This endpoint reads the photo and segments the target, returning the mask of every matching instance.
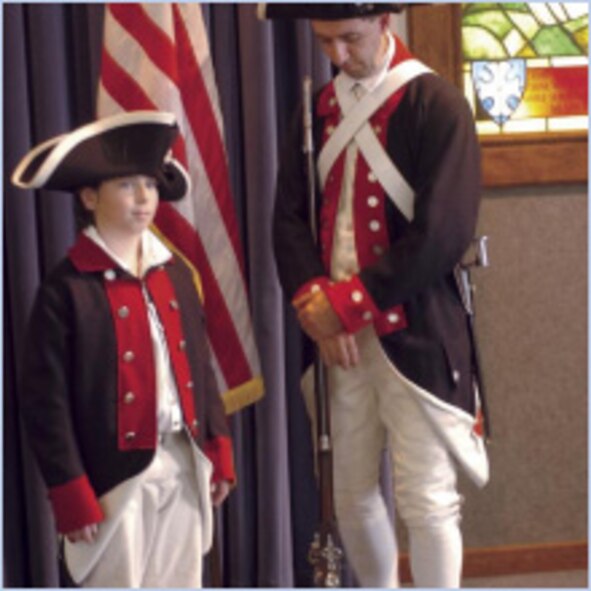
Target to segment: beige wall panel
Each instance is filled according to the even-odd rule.
[[[587,326],[587,200],[585,187],[492,191],[483,202],[478,232],[489,235],[490,268],[474,273],[477,286],[477,324],[494,435],[490,450],[492,479],[481,492],[463,479],[462,486],[466,499],[464,529],[466,546],[470,548],[582,540],[587,538]]]

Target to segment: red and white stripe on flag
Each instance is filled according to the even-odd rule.
[[[191,266],[203,296],[215,373],[229,414],[259,399],[263,394],[263,385],[250,316],[241,248],[229,181],[227,158],[223,140],[223,125],[208,42],[200,5],[195,3],[168,4],[164,3],[129,4],[106,4],[103,48],[97,110],[99,118],[123,111],[146,109],[173,112],[181,129],[172,153],[188,169],[192,183],[192,194],[178,203],[161,203],[155,221],[155,232]]]

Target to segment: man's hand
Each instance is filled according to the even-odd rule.
[[[82,541],[89,543],[93,543],[98,533],[98,524],[95,523],[67,533],[66,538],[72,543],[76,543]]]
[[[343,332],[334,336],[319,340],[318,345],[322,360],[328,367],[338,365],[344,369],[348,369],[355,366],[359,363],[359,353],[356,341],[354,336]]]
[[[211,484],[211,488],[210,486],[212,503],[214,507],[219,507],[224,501],[227,497],[230,491],[230,483],[225,480],[221,480]]]
[[[317,342],[323,339],[335,336],[340,333],[342,333],[344,328],[338,316],[334,311],[330,302],[326,295],[322,290],[313,293],[309,293],[304,295],[294,302],[294,306],[296,310],[298,319],[302,328],[311,339]]]

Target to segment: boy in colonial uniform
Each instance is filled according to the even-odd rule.
[[[91,220],[65,258],[44,281],[38,292],[29,325],[23,369],[21,409],[28,437],[49,492],[58,532],[64,536],[64,556],[70,575],[78,585],[93,587],[201,587],[202,557],[212,543],[212,505],[222,504],[235,478],[228,426],[210,363],[203,310],[190,270],[149,229],[160,200],[180,200],[189,190],[189,179],[179,162],[165,159],[179,130],[173,114],[137,111],[102,119],[39,145],[23,158],[11,180],[20,187],[75,191]]]

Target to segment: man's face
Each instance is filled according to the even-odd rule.
[[[360,79],[374,74],[380,65],[387,47],[386,31],[388,19],[387,15],[376,17],[349,19],[333,21],[312,20],[311,24],[324,52],[334,65],[353,78]]]

